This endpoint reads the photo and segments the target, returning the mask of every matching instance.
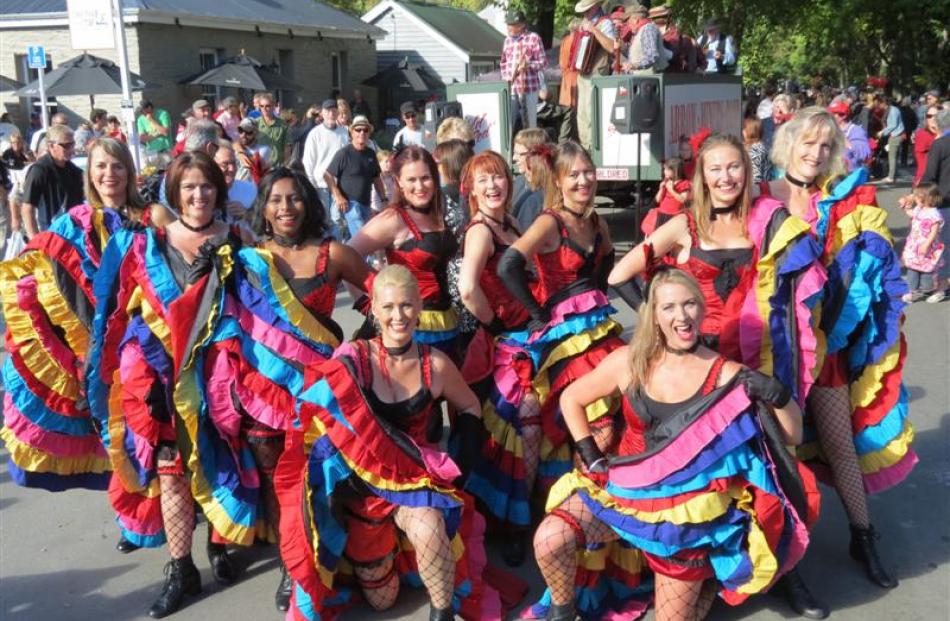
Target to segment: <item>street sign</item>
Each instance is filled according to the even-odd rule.
[[[28,46],[27,59],[28,57],[28,67],[32,69],[44,69],[47,65],[45,52],[45,48],[42,46]]]

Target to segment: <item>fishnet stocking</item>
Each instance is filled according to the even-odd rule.
[[[824,387],[814,386],[810,394],[809,401],[822,450],[830,465],[835,487],[847,513],[851,524],[861,527],[867,527],[869,523],[867,500],[857,456],[853,441],[851,422],[851,407],[848,387]]]
[[[566,605],[573,601],[577,564],[578,534],[566,518],[553,514],[546,517],[539,526],[534,538],[535,557],[543,577],[552,594],[552,603],[556,605]],[[586,543],[603,543],[615,540],[617,535],[605,524],[596,518],[590,510],[577,495],[572,495],[559,507],[559,511],[571,518],[583,533]]]
[[[183,475],[171,474],[161,474],[159,478],[161,495],[160,500],[163,521],[168,543],[169,553],[173,559],[183,558],[191,553],[195,516],[194,501],[192,497],[187,479]],[[174,467],[174,462],[166,462],[158,461],[159,468],[166,467]]]
[[[451,605],[454,585],[455,562],[452,556],[451,546],[446,533],[442,515],[439,510],[428,507],[399,507],[393,514],[396,525],[404,533],[414,549],[420,577],[428,592],[432,606],[436,608],[446,608]]]
[[[273,474],[278,460],[283,450],[283,442],[278,438],[264,440],[252,439],[249,444],[260,474],[261,482],[261,496],[265,514],[279,543],[279,520],[280,514],[279,505],[274,490],[274,483]]]
[[[703,581],[684,581],[659,574],[655,574],[655,621],[700,621],[705,617],[712,600],[707,603],[702,602],[702,595],[704,591]],[[706,610],[701,610],[701,605]]]
[[[376,610],[385,610],[389,608],[395,603],[399,590],[399,580],[394,568],[394,561],[391,557],[376,566],[368,567],[355,567],[354,570],[367,603]]]
[[[538,470],[542,430],[540,424],[540,405],[534,392],[529,390],[522,401],[519,411],[519,417],[522,422],[523,462],[524,463],[526,488],[530,497]]]
[[[615,427],[613,424],[605,424],[607,425],[593,426],[591,429],[592,435],[598,447],[605,453],[610,453],[614,447],[616,438]]]

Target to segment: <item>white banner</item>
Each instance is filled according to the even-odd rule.
[[[502,113],[500,95],[496,92],[488,92],[486,93],[459,93],[455,94],[455,100],[461,103],[465,120],[469,122],[473,129],[475,136],[475,145],[473,150],[477,153],[490,148],[502,154],[503,148],[500,120]]]
[[[115,49],[114,31],[112,23],[111,6],[111,0],[67,0],[67,6],[72,48],[76,50],[92,50]]]
[[[664,94],[665,134],[665,153],[667,157],[678,155],[678,144],[681,137],[688,137],[703,127],[707,127],[714,133],[725,133],[741,137],[742,112],[741,85],[737,82],[725,84],[695,84],[667,86]]]

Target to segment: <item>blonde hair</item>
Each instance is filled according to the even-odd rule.
[[[665,345],[664,337],[656,324],[656,293],[661,286],[668,284],[679,284],[688,289],[700,308],[699,323],[706,310],[705,300],[697,282],[689,273],[678,269],[669,268],[658,270],[650,283],[646,301],[639,306],[637,328],[629,345],[629,368],[631,381],[629,386],[632,390],[645,383],[649,378],[655,364]]]
[[[548,135],[543,129],[537,128],[530,129],[523,129],[516,134],[514,138],[514,144],[518,144],[524,146],[527,150],[532,148],[548,142]]]
[[[377,159],[380,164],[392,156],[392,151],[384,149],[379,149],[376,153]]]
[[[526,184],[529,189],[533,191],[548,187],[549,183],[553,185],[553,180],[554,174],[546,155],[534,149],[530,149],[524,159],[524,164],[525,170],[531,175],[526,175]],[[549,147],[553,150],[553,146]]]
[[[846,149],[845,137],[833,115],[824,108],[812,106],[798,111],[792,119],[779,127],[774,136],[770,158],[777,167],[788,170],[796,143],[803,138],[818,135],[827,129],[831,138],[831,149],[828,157],[819,174],[818,185],[829,178],[847,174],[843,155]]]
[[[409,269],[402,265],[395,264],[391,264],[386,266],[376,274],[373,280],[372,293],[374,298],[378,297],[385,287],[394,287],[407,289],[411,291],[415,297],[420,298],[418,282],[416,278]]]
[[[561,188],[557,186],[557,180],[570,174],[574,161],[578,158],[582,158],[594,167],[592,159],[584,147],[574,141],[567,141],[560,144],[555,151],[555,155],[553,159],[552,173],[548,179],[545,188],[544,208],[560,211],[564,209],[563,195]],[[596,180],[589,204],[584,207],[584,217],[590,216],[594,208],[596,191]]]
[[[942,198],[938,185],[934,183],[921,183],[913,189],[913,193],[923,207],[936,207],[940,205]]]
[[[88,150],[88,163],[84,177],[87,201],[92,207],[102,208],[102,198],[92,181],[93,163],[96,153],[100,151],[120,161],[125,168],[127,177],[126,194],[122,207],[126,210],[126,215],[136,220],[140,220],[146,204],[139,194],[137,188],[135,168],[131,153],[126,145],[116,139],[105,137],[93,139]]]
[[[711,241],[710,232],[713,206],[711,196],[704,178],[704,163],[708,153],[715,149],[725,147],[732,147],[739,155],[744,165],[744,177],[743,186],[736,213],[740,221],[745,224],[752,203],[751,192],[752,166],[748,153],[743,144],[737,137],[727,134],[714,134],[704,141],[696,157],[696,164],[692,182],[693,197],[692,210],[699,239],[706,241]]]
[[[436,143],[439,144],[452,140],[460,140],[467,143],[474,143],[474,133],[470,123],[465,119],[458,117],[448,117],[439,126],[436,132]]]

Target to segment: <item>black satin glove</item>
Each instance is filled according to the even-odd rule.
[[[588,436],[576,442],[576,449],[588,471],[595,474],[604,474],[608,472],[608,462],[606,457],[597,445],[596,442],[592,436]]]
[[[784,408],[791,399],[792,393],[783,383],[773,377],[751,369],[744,368],[737,373],[737,380],[744,388],[748,396],[777,408]]]
[[[455,447],[454,459],[461,472],[460,482],[464,482],[475,465],[480,458],[486,436],[486,432],[483,422],[479,417],[467,412],[461,412],[456,418],[453,426],[450,444]]]
[[[594,273],[594,280],[596,285],[599,290],[604,291],[608,290],[608,276],[615,266],[616,258],[615,252],[612,248],[609,253],[602,258]]]
[[[199,248],[195,259],[190,266],[186,279],[188,285],[193,284],[212,271],[215,266],[217,255],[217,249],[221,245],[220,240],[217,244],[213,240],[209,239],[202,244]]]
[[[139,232],[143,231],[147,229],[146,225],[140,221],[131,219],[127,219],[122,223],[121,228],[124,230],[134,232]]]
[[[529,329],[546,326],[550,320],[550,314],[540,306],[531,292],[528,282],[527,260],[516,248],[508,248],[499,261],[497,268],[497,274],[511,293],[528,311],[532,318]]]
[[[645,297],[641,288],[636,278],[634,278],[613,287],[613,289],[618,295],[622,299],[636,312],[638,312],[640,305],[645,301]]]
[[[363,293],[353,302],[352,309],[365,316],[369,316],[371,311],[371,299],[368,293]]]

